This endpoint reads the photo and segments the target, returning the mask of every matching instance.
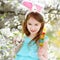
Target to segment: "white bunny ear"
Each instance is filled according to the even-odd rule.
[[[34,4],[31,11],[37,12],[36,6]]]

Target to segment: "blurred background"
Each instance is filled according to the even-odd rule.
[[[19,39],[23,38],[22,37],[22,26],[21,26],[24,19],[25,19],[25,13],[26,15],[27,11],[30,11],[28,10],[30,9],[23,5],[25,4],[21,3],[24,1],[30,2],[35,5],[36,4],[40,6],[42,6],[43,9],[42,12],[44,14],[44,18],[46,23],[44,28],[44,32],[46,32],[47,37],[48,35],[49,41],[49,46],[48,50],[49,48],[48,53],[49,53],[48,56],[49,60],[60,60],[60,27],[59,29],[60,23],[60,0],[0,0],[0,60],[14,60],[15,54],[14,55],[14,50],[15,46],[12,41],[13,41],[13,38],[16,37]]]

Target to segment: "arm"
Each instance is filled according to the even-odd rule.
[[[41,60],[48,60],[48,41],[46,41],[45,40],[44,45],[43,47],[39,47],[38,51],[38,55],[40,59]]]
[[[21,43],[16,46],[14,51],[16,52],[14,53],[17,53],[21,47],[23,43],[24,42],[19,42]]]
[[[14,50],[15,54],[18,52],[22,45],[24,41],[21,39],[22,40],[17,40],[16,37],[13,41],[13,42],[15,46]]]

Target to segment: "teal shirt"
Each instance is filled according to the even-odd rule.
[[[29,46],[28,44],[31,40],[29,37],[25,36],[24,38],[24,42],[21,48],[16,55],[15,60],[39,60],[38,53],[38,48],[37,44],[33,41],[32,42]]]

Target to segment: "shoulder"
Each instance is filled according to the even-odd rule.
[[[49,41],[49,39],[47,35],[43,36],[42,34],[41,37],[39,41],[40,42],[45,43],[43,42]]]
[[[44,38],[44,42],[50,41],[49,40],[49,39],[47,35],[46,34]]]
[[[48,36],[46,35],[44,36],[42,36],[39,41],[40,45],[40,46],[47,45],[49,40]]]
[[[43,41],[44,42],[49,40],[48,37],[45,32],[42,32],[42,33],[40,37],[40,41]]]

